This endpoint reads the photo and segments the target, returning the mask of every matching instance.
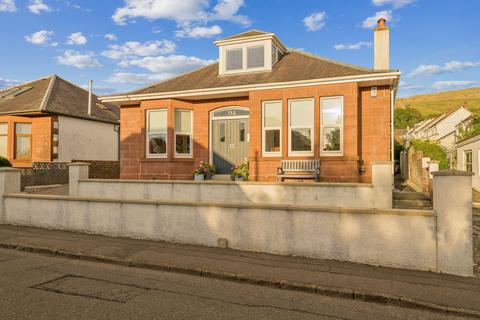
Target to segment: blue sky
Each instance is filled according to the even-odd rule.
[[[480,86],[480,26],[478,20],[480,0],[240,0],[0,0],[0,36],[2,44],[0,64],[0,88],[55,73],[68,80],[83,86],[92,78],[98,94],[103,94],[134,89],[210,63],[217,59],[218,52],[213,40],[255,28],[276,33],[288,47],[300,49],[333,59],[368,67],[373,65],[373,22],[380,16],[386,17],[391,27],[391,66],[402,71],[401,96],[476,86]]]

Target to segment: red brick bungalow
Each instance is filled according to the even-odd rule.
[[[392,157],[392,110],[400,73],[389,69],[389,31],[382,19],[375,31],[375,69],[370,69],[337,62],[314,55],[286,48],[275,34],[254,30],[235,35],[215,42],[219,49],[219,61],[194,71],[127,94],[103,97],[102,101],[110,102],[121,105],[121,177],[127,179],[192,179],[192,173],[201,160],[213,162],[221,174],[230,174],[232,166],[248,160],[250,167],[250,180],[275,182],[281,159],[320,159],[321,180],[341,182],[369,182],[371,178],[371,162],[376,161],[390,161]]]

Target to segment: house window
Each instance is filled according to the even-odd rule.
[[[32,140],[31,129],[31,123],[15,123],[15,159],[31,159],[31,144]]]
[[[281,140],[282,118],[282,101],[269,101],[263,103],[263,152],[264,156],[281,156]]]
[[[257,68],[264,67],[265,63],[264,64],[265,57],[264,50],[264,46],[256,46],[254,47],[248,47],[247,50],[247,68]]]
[[[276,63],[278,60],[278,49],[276,47],[272,45],[272,65]]]
[[[243,48],[239,48],[237,49],[232,49],[226,50],[226,71],[238,70],[243,69]]]
[[[321,98],[321,153],[328,155],[329,154],[337,155],[342,154],[343,148],[343,97],[330,97],[328,98]]]
[[[8,123],[0,123],[0,156],[7,158],[7,154],[8,138]]]
[[[299,100],[289,100],[289,155],[308,156],[313,155],[313,147],[314,143],[313,138],[314,99],[303,99]]]
[[[192,118],[192,110],[185,110],[175,109],[175,147],[176,145],[175,154],[178,156],[191,156],[192,154]]]
[[[147,111],[147,157],[167,157],[167,109],[160,109],[158,110],[151,110]]]
[[[466,150],[464,154],[464,167],[465,171],[470,172],[472,172],[473,171],[472,166],[472,151],[470,150]]]

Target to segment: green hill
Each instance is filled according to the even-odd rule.
[[[446,112],[452,109],[465,104],[468,109],[473,112],[480,111],[480,87],[478,88],[471,88],[467,89],[441,92],[429,94],[423,94],[401,99],[397,99],[396,108],[413,108],[418,110],[423,116],[436,115]]]

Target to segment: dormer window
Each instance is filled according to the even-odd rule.
[[[262,45],[263,46],[248,47],[247,50],[247,68],[263,68],[265,65],[265,59],[264,48],[266,48]]]
[[[271,71],[274,65],[279,61],[281,57],[287,50],[286,48],[274,34],[253,30],[215,42],[219,49],[219,74],[223,75]]]
[[[228,71],[239,70],[243,69],[243,51],[242,47],[237,49],[232,49],[226,50],[226,70]]]

